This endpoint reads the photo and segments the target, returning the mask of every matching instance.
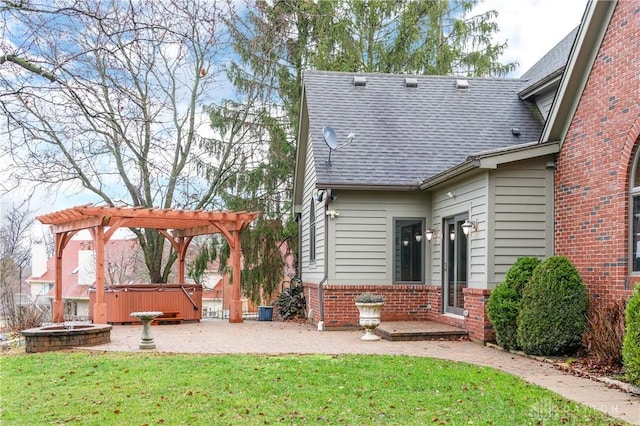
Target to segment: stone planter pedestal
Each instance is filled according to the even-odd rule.
[[[374,341],[381,339],[372,332],[381,322],[381,309],[385,302],[368,303],[356,302],[356,306],[360,312],[359,321],[360,325],[365,328],[365,335],[361,337],[361,340]]]

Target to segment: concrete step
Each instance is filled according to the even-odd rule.
[[[428,321],[403,321],[383,322],[374,330],[375,334],[386,340],[395,341],[443,340],[457,340],[466,338],[467,334],[466,330],[444,324]]]

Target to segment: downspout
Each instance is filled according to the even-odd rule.
[[[318,306],[319,312],[318,331],[324,331],[324,311],[323,290],[323,286],[328,279],[328,244],[329,240],[328,236],[329,232],[328,228],[329,222],[327,213],[329,204],[332,200],[332,192],[330,188],[328,188],[325,195],[324,214],[324,257],[323,261],[324,265],[324,275],[318,286]]]
[[[324,331],[324,294],[322,288],[327,280],[327,278],[329,275],[329,262],[327,262],[327,255],[329,254],[329,250],[327,246],[329,239],[327,229],[328,224],[329,226],[329,216],[327,216],[327,205],[325,202],[324,213],[324,261],[324,275],[320,281],[318,285],[318,331]]]

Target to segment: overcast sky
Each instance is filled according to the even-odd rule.
[[[534,64],[579,24],[588,0],[485,0],[477,6],[476,10],[481,11],[493,9],[499,12],[497,20],[500,31],[498,39],[502,41],[507,40],[508,46],[503,62],[517,61],[519,65],[513,76],[519,77]]]

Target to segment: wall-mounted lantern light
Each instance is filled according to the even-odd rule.
[[[463,233],[467,236],[469,235],[471,231],[475,232],[478,228],[478,222],[476,221],[470,221],[467,219],[461,226]]]
[[[425,236],[428,241],[430,241],[434,238],[438,239],[438,230],[436,229],[427,229],[425,232]]]
[[[415,235],[415,239],[419,244],[422,240],[422,234],[420,233],[416,233]]]

